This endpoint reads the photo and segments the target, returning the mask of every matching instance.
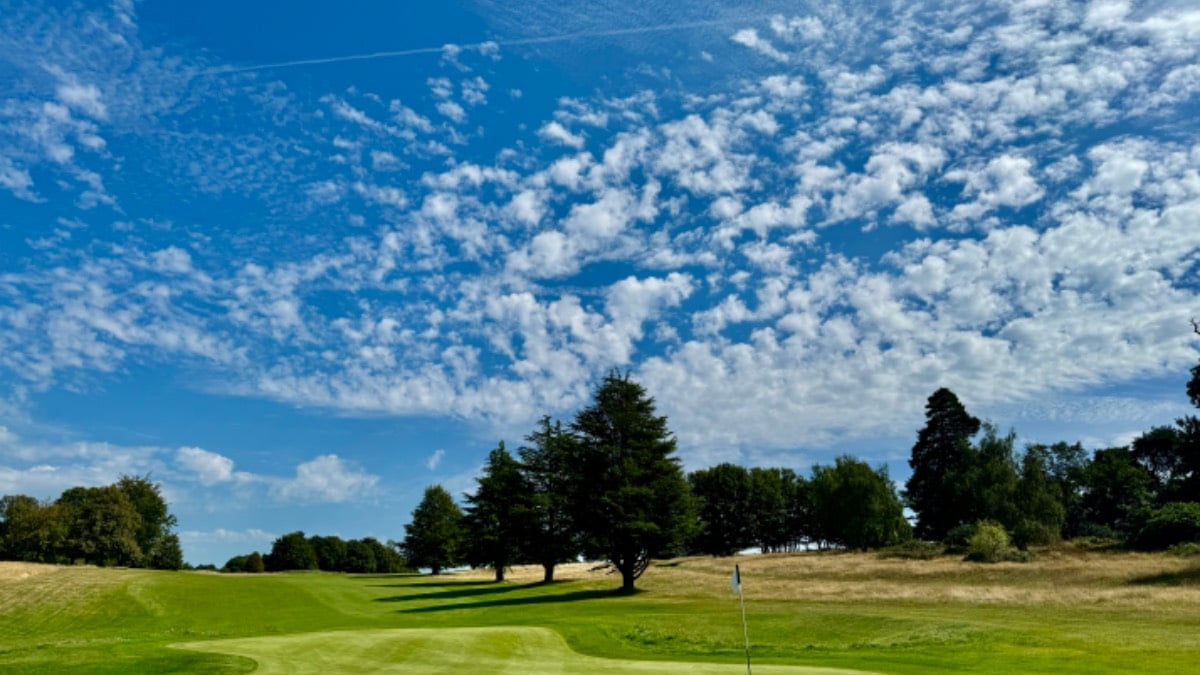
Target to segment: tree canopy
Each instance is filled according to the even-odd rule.
[[[463,535],[463,514],[449,493],[440,484],[426,488],[423,498],[413,512],[411,522],[405,526],[406,536],[401,546],[406,561],[413,567],[428,567],[435,576],[444,569],[460,563],[462,559]]]

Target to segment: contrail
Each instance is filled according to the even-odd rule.
[[[663,24],[639,27],[568,33],[546,36],[497,41],[489,41],[463,45],[452,45],[464,50],[488,48],[492,46],[509,47],[562,42],[580,39],[631,35],[721,26],[737,23],[751,23],[768,17],[740,17],[736,19],[717,19]],[[338,63],[443,53],[444,47],[427,47],[319,58],[304,59],[246,66],[229,66],[213,68],[203,71],[202,75],[215,75]]]

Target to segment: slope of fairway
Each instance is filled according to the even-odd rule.
[[[716,675],[738,669],[728,664],[610,659],[585,656],[572,651],[558,634],[548,628],[496,628],[404,629],[324,632],[270,637],[184,643],[172,646],[183,649],[237,655],[254,660],[259,667],[253,672],[265,675],[378,672],[462,673],[467,672],[539,674],[544,673],[623,673]],[[755,671],[778,675],[853,675],[859,671],[793,666],[757,666]]]
[[[540,584],[540,569],[516,568],[505,583],[493,583],[485,571],[436,576],[404,575],[363,576],[317,573],[234,575],[0,563],[0,672],[6,673],[247,673],[261,666],[294,673],[301,667],[349,672],[407,664],[409,671],[461,670],[463,660],[481,664],[474,671],[666,671],[744,668],[743,634],[737,598],[728,592],[732,559],[686,558],[653,564],[631,595],[613,592],[620,580],[582,564],[562,567],[558,583]],[[950,556],[929,560],[902,560],[855,553],[815,553],[740,557],[754,666],[801,666],[889,673],[1002,672],[1193,673],[1200,657],[1200,561],[1159,554],[1110,553],[1065,549],[1040,553],[1035,562],[976,565]],[[323,667],[321,658],[352,659]]]

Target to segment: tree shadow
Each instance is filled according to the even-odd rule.
[[[398,610],[402,613],[426,613],[448,611],[463,609],[477,609],[493,607],[504,607],[563,603],[602,599],[630,597],[642,592],[638,589],[631,593],[619,589],[610,589],[581,590],[564,593],[511,598],[502,598],[478,602],[469,602],[442,604]]]
[[[1176,572],[1167,572],[1151,575],[1142,576],[1131,579],[1130,583],[1136,585],[1190,586],[1200,586],[1200,567],[1193,568]]]
[[[534,587],[534,585],[516,585],[490,582],[486,587],[473,584],[467,585],[462,588],[454,588],[447,590],[393,596],[375,599],[376,602],[400,602],[416,600],[445,600],[483,596],[509,592]]]
[[[459,587],[492,586],[499,586],[500,583],[490,580],[455,580],[448,578],[444,581],[429,581],[408,583],[386,584],[375,584],[370,587],[397,588],[436,588]],[[427,577],[430,575],[418,575],[417,576]],[[361,577],[367,579],[371,577]]]

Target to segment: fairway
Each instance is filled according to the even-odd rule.
[[[269,675],[320,673],[396,672],[450,673],[473,672],[504,673],[623,673],[712,675],[741,671],[739,665],[609,659],[585,656],[572,651],[556,632],[542,628],[510,628],[409,629],[324,632],[272,637],[185,643],[172,646],[177,648],[235,655],[250,658],[259,665],[254,672]],[[757,666],[754,671],[779,675],[852,675],[861,671],[793,666]]]
[[[540,584],[540,567],[514,567],[505,583],[493,583],[485,570],[439,575],[353,575],[324,573],[218,574],[0,563],[0,673],[84,672],[89,673],[544,672],[737,673],[745,670],[741,616],[728,582],[734,559],[697,557],[653,563],[634,594],[613,593],[620,581],[586,564],[562,566],[557,583]],[[754,671],[766,673],[911,673],[1006,672],[1191,673],[1200,656],[1200,567],[1195,560],[1160,554],[1110,553],[1066,548],[1042,552],[1034,563],[971,564],[950,555],[931,560],[892,559],[860,553],[806,553],[740,557]]]

